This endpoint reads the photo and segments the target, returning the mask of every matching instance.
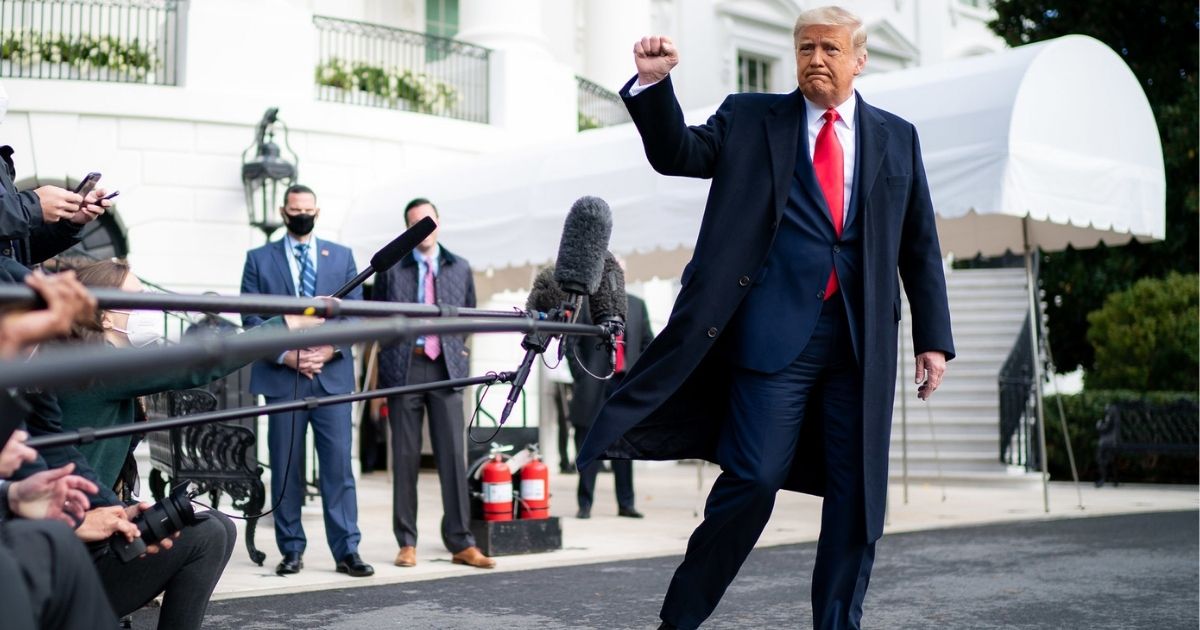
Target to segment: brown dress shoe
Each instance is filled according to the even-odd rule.
[[[478,568],[490,569],[495,567],[496,563],[493,559],[487,557],[476,547],[472,546],[452,555],[452,563],[466,565]]]
[[[395,566],[402,567],[412,567],[416,565],[416,551],[414,546],[402,546],[399,551],[394,562]]]

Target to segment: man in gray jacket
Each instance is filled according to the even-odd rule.
[[[416,565],[417,515],[417,484],[420,460],[422,420],[428,412],[430,438],[441,484],[443,511],[441,530],[444,545],[452,554],[452,562],[480,568],[494,568],[495,561],[483,555],[470,531],[462,390],[439,389],[427,393],[388,397],[388,410],[392,440],[393,474],[393,529],[400,549],[394,563],[402,568]],[[461,307],[476,307],[475,287],[469,263],[440,246],[437,229],[396,265],[377,277],[372,300],[419,303]],[[430,335],[388,346],[380,351],[379,388],[427,383],[468,376],[469,354],[463,335]],[[416,198],[405,207],[406,227],[428,217],[439,221],[437,209],[428,199]]]

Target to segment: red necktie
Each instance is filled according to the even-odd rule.
[[[840,238],[843,228],[844,178],[844,164],[843,151],[834,129],[834,124],[839,118],[837,111],[829,108],[823,116],[826,121],[817,136],[814,149],[813,164],[816,176],[828,206],[836,235]],[[839,288],[835,268],[831,273],[826,286],[824,299],[828,301]]]
[[[614,373],[619,374],[624,373],[626,370],[625,344],[624,333],[623,332],[616,335],[616,356],[614,369]]]

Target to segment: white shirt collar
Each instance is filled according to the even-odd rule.
[[[852,92],[851,96],[841,104],[834,108],[838,113],[840,119],[850,130],[854,129],[856,105],[857,103],[857,92]],[[826,110],[827,109],[815,104],[804,96],[806,107],[806,112],[807,122],[810,127],[819,124],[823,124],[822,119]]]

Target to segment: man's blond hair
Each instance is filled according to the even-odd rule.
[[[857,54],[866,53],[867,32],[864,23],[856,14],[837,6],[827,6],[811,9],[800,13],[796,21],[793,32],[794,46],[798,51],[801,32],[806,28],[812,26],[842,26],[852,28],[851,41]]]

